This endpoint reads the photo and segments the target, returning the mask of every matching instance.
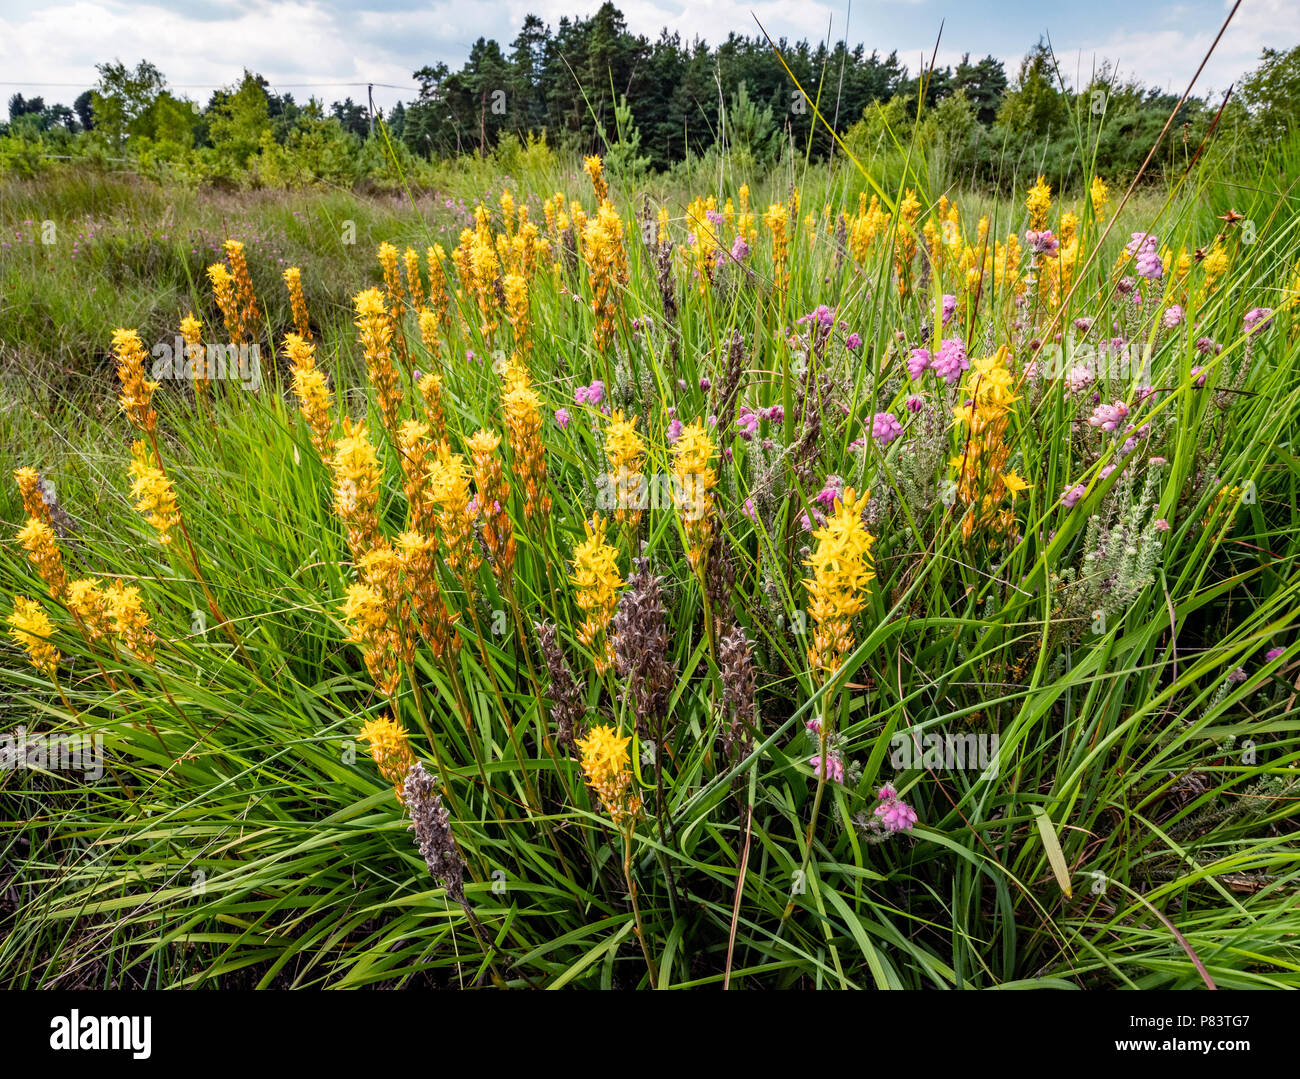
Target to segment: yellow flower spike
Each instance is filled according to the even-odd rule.
[[[226,266],[222,263],[215,263],[207,268],[206,274],[213,289],[215,299],[222,313],[225,326],[232,343],[237,344],[243,343],[245,338],[241,309],[236,294],[236,283]]]
[[[150,627],[150,620],[143,607],[138,587],[114,580],[106,591],[106,606],[113,634],[126,649],[146,664],[152,664],[155,660],[156,637]]]
[[[544,444],[542,440],[542,418],[539,397],[532,389],[525,369],[516,363],[502,372],[507,377],[502,402],[515,475],[523,484],[525,521],[545,520],[551,509],[552,501],[547,485],[547,468]]]
[[[410,299],[410,306],[418,312],[425,307],[425,299],[423,281],[421,275],[419,254],[409,246],[404,249],[403,257],[406,279],[406,286]]]
[[[298,334],[288,334],[285,338],[285,347],[290,359],[292,388],[302,415],[308,426],[313,444],[323,460],[327,460],[333,450],[333,397],[324,374],[315,364],[315,346]]]
[[[157,416],[151,405],[152,394],[161,384],[146,379],[145,374],[146,353],[138,333],[134,330],[118,329],[113,332],[112,347],[117,363],[117,374],[122,386],[120,398],[121,406],[131,424],[142,432],[151,433],[156,429]]]
[[[373,718],[363,725],[359,734],[360,739],[368,744],[368,750],[385,780],[392,784],[399,801],[403,800],[403,789],[406,776],[415,761],[405,729],[391,716]]]
[[[392,434],[398,427],[402,397],[392,353],[392,344],[394,336],[393,319],[385,305],[384,297],[378,289],[370,288],[354,296],[355,322],[363,350],[369,378],[376,391],[376,397],[385,426]]]
[[[1040,174],[1035,184],[1029,189],[1025,204],[1030,216],[1030,229],[1040,231],[1046,228],[1051,205],[1051,188],[1045,181],[1045,177]]]
[[[589,786],[596,795],[618,829],[638,814],[641,808],[640,798],[633,792],[628,747],[631,741],[631,736],[620,737],[610,726],[599,725],[592,728],[585,737],[577,740],[576,744],[580,752],[583,771]]]
[[[493,570],[499,579],[509,579],[514,562],[516,547],[510,519],[507,511],[510,489],[505,479],[500,452],[500,438],[493,432],[481,429],[470,440],[469,446],[473,457],[475,482],[478,494],[483,539],[491,560]]]
[[[596,653],[594,663],[597,673],[603,675],[614,663],[614,647],[606,632],[617,608],[617,591],[624,583],[617,566],[617,550],[606,542],[606,521],[597,513],[590,522],[584,522],[586,537],[574,549],[572,581],[577,589],[577,602],[585,617],[578,634],[579,640]]]
[[[9,637],[27,652],[31,665],[54,680],[61,654],[50,642],[54,629],[43,608],[36,602],[27,597],[17,595],[14,602],[14,609],[7,620],[11,628]]]
[[[603,173],[603,166],[602,159],[598,156],[589,156],[584,159],[584,170],[590,178],[597,201],[604,202],[608,196],[608,188]]]
[[[70,610],[85,629],[87,640],[92,643],[107,636],[111,630],[109,615],[108,596],[102,586],[102,582],[94,578],[87,578],[70,582],[67,592],[66,601]]]
[[[832,674],[854,646],[850,621],[865,607],[868,585],[875,576],[870,553],[874,539],[861,519],[869,497],[869,490],[858,496],[852,488],[846,488],[835,501],[833,511],[825,524],[812,533],[817,545],[804,564],[813,570],[813,577],[802,581],[809,594],[808,614],[815,626],[808,650],[808,659],[814,670]]]
[[[1109,198],[1108,187],[1100,176],[1094,176],[1090,186],[1089,194],[1094,216],[1099,219]]]
[[[685,534],[688,560],[693,570],[702,571],[711,544],[714,522],[712,491],[719,479],[710,462],[719,455],[715,445],[702,421],[696,421],[682,429],[673,448],[673,500],[681,518]]]
[[[163,471],[156,467],[147,442],[136,440],[132,446],[132,459],[129,469],[132,479],[131,496],[135,501],[136,509],[159,534],[159,542],[167,546],[172,540],[171,530],[181,522],[172,483]]]
[[[20,467],[12,473],[18,486],[26,514],[30,517],[36,517],[49,523],[51,519],[50,510],[44,499],[40,484],[40,477],[37,471],[29,467]]]
[[[238,319],[241,332],[235,344],[247,343],[246,335],[256,337],[255,328],[259,320],[258,313],[258,306],[245,256],[242,242],[228,239],[223,245],[231,269],[239,310]]]
[[[382,476],[375,448],[371,442],[364,421],[354,426],[349,418],[344,418],[343,435],[336,443],[330,465],[334,481],[334,509],[346,527],[349,547],[356,561],[379,542],[379,527],[377,514],[378,492]]]
[[[29,518],[19,532],[17,537],[29,560],[49,589],[52,598],[62,599],[66,593],[67,584],[62,557],[53,529],[45,519],[33,516]]]
[[[439,508],[439,530],[445,551],[446,563],[453,573],[465,580],[477,569],[481,561],[474,540],[475,511],[471,504],[468,467],[463,456],[452,452],[444,440],[438,447],[438,457],[430,469],[431,493]]]
[[[591,308],[595,321],[594,338],[597,350],[606,351],[613,343],[622,290],[626,286],[629,274],[622,220],[611,203],[603,201],[594,217],[586,220],[580,231],[582,255],[587,266],[592,292]]]
[[[605,450],[610,466],[608,480],[617,504],[615,518],[621,524],[631,524],[634,528],[641,516],[640,502],[644,491],[644,478],[641,472],[641,463],[646,451],[646,444],[636,430],[637,416],[626,421],[621,410],[616,410],[609,418],[605,439]]]
[[[309,318],[304,294],[302,289],[300,267],[290,267],[283,272],[282,277],[285,282],[290,299],[295,328],[298,336],[308,342],[313,340],[309,325]]]

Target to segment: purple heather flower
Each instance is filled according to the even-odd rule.
[[[1185,316],[1182,305],[1174,304],[1167,308],[1162,317],[1162,323],[1165,328],[1170,329],[1175,328],[1183,322]]]
[[[1226,680],[1231,683],[1239,683],[1245,681],[1247,677],[1246,673],[1243,668],[1239,667],[1229,673]]]
[[[913,380],[921,378],[924,373],[931,365],[931,356],[928,350],[920,348],[912,349],[906,365],[910,376]]]
[[[797,324],[802,325],[813,321],[824,330],[829,330],[835,320],[834,310],[824,305],[819,305],[815,311],[805,315],[797,320]]]
[[[902,428],[894,414],[887,412],[879,412],[874,415],[872,425],[872,436],[878,440],[882,446],[887,445],[902,434]]]
[[[1107,432],[1114,432],[1129,413],[1127,405],[1119,401],[1109,405],[1099,405],[1088,420],[1089,424]]]
[[[1209,337],[1202,337],[1197,339],[1194,345],[1197,351],[1207,355],[1212,353],[1217,354],[1221,351],[1221,347]]]
[[[1031,230],[1026,232],[1026,241],[1032,251],[1052,257],[1057,256],[1059,249],[1059,242],[1050,230],[1035,231]]]
[[[742,514],[752,522],[757,523],[757,513],[752,498],[746,498],[742,507]]]
[[[1099,475],[1099,480],[1105,480],[1110,474],[1114,472],[1117,466],[1114,464],[1108,464],[1101,469]]]
[[[1154,251],[1158,243],[1158,237],[1154,234],[1134,231],[1131,235],[1131,240],[1125,247],[1126,252],[1132,256],[1136,257],[1144,251]]]
[[[768,421],[778,423],[784,422],[785,414],[783,405],[776,404],[763,411],[762,418]]]
[[[1205,370],[1202,366],[1194,366],[1190,373],[1191,380],[1194,386],[1199,387],[1204,387],[1206,379]]]
[[[1160,532],[1168,532],[1170,528],[1169,522],[1164,518],[1159,518],[1154,523],[1154,528]]]
[[[680,420],[674,417],[667,429],[666,435],[667,441],[671,444],[677,441],[681,433],[683,426]]]
[[[599,380],[594,380],[587,389],[587,402],[593,405],[597,405],[603,400],[605,387],[603,382]]]
[[[732,259],[739,261],[743,260],[749,256],[750,252],[748,244],[742,236],[736,236],[731,249],[731,255]]]
[[[736,422],[740,437],[746,441],[751,441],[758,432],[760,416],[746,407],[741,410]]]
[[[922,410],[923,406],[923,398],[915,393],[907,397],[905,401],[905,408],[911,412],[918,412]]]
[[[930,365],[937,375],[945,380],[950,386],[958,381],[961,372],[969,368],[969,363],[964,345],[958,338],[943,339],[940,349],[933,358]]]
[[[574,400],[577,405],[586,404],[588,401],[589,388],[585,386],[580,386],[575,389],[574,394]]]
[[[561,429],[566,429],[570,421],[570,415],[567,409],[562,407],[556,410],[554,414],[557,423]]]
[[[1244,329],[1247,334],[1253,333],[1257,329],[1265,328],[1271,321],[1273,309],[1264,307],[1256,307],[1247,312],[1243,320]]]
[[[1094,379],[1094,373],[1085,365],[1076,365],[1066,372],[1066,383],[1068,391],[1072,394],[1079,393],[1091,385]]]
[[[1072,509],[1083,497],[1086,492],[1086,486],[1083,484],[1077,484],[1066,489],[1061,499],[1062,505],[1067,509]]]
[[[887,783],[877,793],[878,802],[873,811],[888,832],[910,831],[918,821],[918,817],[914,810],[900,799],[894,788]]]
[[[1274,647],[1266,652],[1264,657],[1266,662],[1271,662],[1281,657],[1284,653],[1285,649],[1281,647]]]
[[[950,320],[955,311],[956,305],[956,296],[952,294],[944,294],[942,297],[942,325],[946,326]]]
[[[843,761],[835,752],[826,752],[826,768],[823,774],[821,755],[813,755],[808,762],[819,778],[825,778],[838,783],[843,783],[845,773]]]
[[[861,347],[862,339],[858,333],[854,332],[848,335],[845,342],[846,348],[852,351],[856,351]]]
[[[842,495],[844,488],[844,481],[837,475],[831,474],[826,477],[823,488],[815,495],[813,500],[828,510],[832,510],[836,499]]]
[[[1091,329],[1095,321],[1092,317],[1081,317],[1075,319],[1073,324],[1076,330],[1084,334],[1088,333]]]
[[[1129,424],[1126,432],[1128,436],[1122,447],[1122,453],[1126,455],[1132,452],[1136,447],[1138,441],[1142,439],[1147,438],[1150,434],[1150,424],[1144,424],[1136,428]]]
[[[1164,275],[1163,262],[1158,253],[1153,250],[1145,250],[1137,255],[1137,273],[1142,277],[1153,280],[1158,279]]]

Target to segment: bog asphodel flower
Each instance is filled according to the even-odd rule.
[[[1039,231],[1046,229],[1051,205],[1051,187],[1046,183],[1044,175],[1039,175],[1035,184],[1029,189],[1025,204],[1030,216],[1029,229]]]
[[[623,582],[617,566],[617,550],[606,542],[606,520],[597,514],[588,522],[584,522],[586,537],[574,549],[572,580],[577,590],[577,602],[585,617],[578,634],[578,639],[595,653],[594,665],[598,674],[603,674],[613,664],[615,657],[613,642],[608,635],[608,628],[617,608],[617,593]]]
[[[133,585],[126,585],[119,581],[113,581],[108,587],[105,598],[108,615],[114,635],[128,651],[147,664],[154,663],[156,638],[151,628],[149,616],[143,607],[139,588]]]
[[[628,280],[628,268],[622,220],[612,204],[606,201],[601,203],[596,215],[587,220],[582,230],[582,254],[587,266],[592,292],[591,308],[595,321],[594,339],[598,350],[605,351],[612,345],[619,308],[620,295]]]
[[[67,590],[66,601],[69,609],[74,615],[84,630],[87,640],[92,643],[107,636],[111,630],[109,618],[108,596],[99,580],[93,577],[71,581]]]
[[[368,720],[362,727],[359,736],[368,745],[368,749],[382,776],[392,784],[399,801],[403,799],[403,788],[406,776],[415,761],[405,729],[390,714]]]
[[[529,333],[530,322],[529,315],[529,292],[527,280],[521,273],[512,272],[505,275],[503,283],[507,318],[514,332],[515,344],[524,352],[531,351],[532,343]]]
[[[545,450],[542,438],[542,419],[539,396],[532,389],[525,369],[517,362],[507,368],[502,401],[514,471],[523,485],[524,495],[524,516],[526,521],[545,520],[551,509],[551,499],[547,486],[547,468]]]
[[[437,508],[430,491],[431,484],[429,471],[431,454],[435,446],[430,441],[430,428],[428,424],[413,420],[406,420],[399,429],[397,442],[405,481],[404,490],[408,506],[408,521],[410,528],[418,532],[432,533],[436,523]]]
[[[390,432],[395,432],[398,426],[401,403],[401,393],[391,349],[394,334],[392,319],[379,289],[371,288],[358,293],[354,298],[355,320],[367,367],[369,378],[376,391],[376,398],[385,425]]]
[[[333,449],[333,398],[325,375],[315,364],[315,346],[302,336],[295,333],[286,335],[285,344],[291,363],[292,389],[299,403],[300,412],[308,426],[313,444],[323,460],[328,459]]]
[[[147,443],[140,439],[132,444],[132,459],[129,469],[132,479],[131,496],[135,501],[136,509],[159,534],[159,542],[165,545],[172,541],[171,529],[181,522],[172,483],[165,473],[157,467]]]
[[[411,307],[417,312],[424,308],[425,302],[423,283],[421,275],[419,255],[414,249],[408,246],[403,253],[403,261],[405,269],[407,290],[410,297]]]
[[[1009,534],[1014,524],[1013,510],[1004,504],[1008,498],[1013,502],[1030,485],[1013,470],[1006,469],[1011,448],[1006,438],[1011,406],[1018,398],[1014,391],[1015,379],[1006,362],[1008,354],[1004,347],[992,356],[973,360],[964,382],[965,403],[954,407],[953,414],[957,428],[969,428],[960,453],[951,459],[950,464],[957,469],[957,496],[969,509],[962,522],[962,537],[968,538],[977,526],[1005,535]]]
[[[206,273],[213,290],[217,304],[222,313],[227,332],[233,344],[245,344],[245,336],[240,305],[236,295],[236,284],[225,263],[214,263],[208,267]]]
[[[457,618],[447,609],[437,578],[436,556],[437,544],[432,534],[409,531],[399,534],[396,542],[400,560],[403,587],[409,601],[410,610],[418,624],[421,633],[435,658],[441,658],[449,647],[454,649],[459,643],[454,629]]]
[[[429,373],[421,378],[417,384],[423,403],[424,417],[430,428],[430,436],[435,443],[442,442],[446,435],[446,425],[442,402],[442,381],[440,376],[434,373]]]
[[[862,515],[869,497],[869,490],[858,496],[852,488],[847,488],[835,499],[833,512],[823,526],[814,531],[815,549],[804,564],[812,569],[813,576],[803,582],[809,594],[808,614],[815,627],[808,650],[808,660],[815,671],[834,673],[854,646],[851,621],[865,606],[869,583],[874,577],[871,553],[874,538],[863,523]]]
[[[185,344],[187,364],[185,370],[193,382],[196,395],[200,397],[207,392],[210,384],[209,372],[202,343],[202,325],[191,310],[180,322],[179,328]]]
[[[693,570],[701,571],[712,539],[714,523],[712,490],[717,484],[717,475],[710,462],[717,456],[716,447],[703,422],[697,421],[682,429],[673,448],[673,474],[672,497],[683,523],[688,560]]]
[[[67,585],[63,562],[53,529],[46,520],[34,516],[28,518],[18,534],[18,540],[38,574],[46,584],[53,598],[60,599],[64,596]]]
[[[447,564],[453,573],[465,580],[478,568],[481,561],[474,542],[474,527],[477,509],[472,505],[469,483],[469,470],[464,457],[451,451],[447,441],[442,441],[438,448],[438,455],[430,470],[431,494],[439,509],[439,528]]]
[[[636,430],[637,418],[625,419],[621,410],[616,410],[609,419],[605,439],[605,450],[609,463],[608,481],[616,503],[615,519],[621,524],[636,526],[640,519],[644,500],[644,477],[641,472],[641,465],[646,449],[646,444]]]
[[[1090,186],[1089,194],[1094,216],[1099,218],[1109,197],[1108,187],[1100,176],[1094,176]]]
[[[290,298],[295,327],[298,336],[308,342],[313,340],[309,325],[309,320],[307,307],[301,284],[301,272],[299,267],[290,267],[284,271],[282,276],[287,288]]]
[[[602,159],[598,156],[586,156],[584,160],[584,170],[591,180],[597,201],[602,202],[608,198],[608,188],[603,175],[603,166]]]
[[[635,818],[641,807],[641,802],[633,788],[628,749],[631,736],[620,737],[611,726],[599,725],[591,728],[586,737],[577,740],[576,744],[581,754],[581,763],[588,785],[597,796],[616,827],[621,828]]]
[[[122,386],[120,398],[121,406],[131,424],[142,432],[151,433],[156,429],[157,416],[151,405],[152,394],[161,384],[147,379],[145,373],[146,354],[138,333],[134,330],[119,328],[113,332],[112,346],[117,362],[117,374]]]
[[[42,494],[39,472],[29,467],[20,467],[12,473],[18,486],[26,514],[30,517],[36,517],[49,523],[52,516]]]
[[[343,420],[343,437],[336,442],[330,465],[334,481],[334,509],[346,527],[349,547],[356,562],[380,540],[377,509],[381,472],[376,452],[363,421],[354,426],[349,418]]]
[[[14,609],[7,620],[11,628],[10,636],[27,654],[30,661],[35,668],[53,679],[56,673],[60,657],[58,650],[50,643],[53,632],[52,624],[41,605],[25,596],[15,596]]]
[[[789,284],[789,270],[787,265],[789,244],[789,212],[785,204],[771,203],[763,219],[772,237],[773,271],[774,283],[778,290],[784,290]]]
[[[229,260],[239,307],[239,320],[242,334],[255,335],[254,328],[258,321],[258,306],[245,256],[242,241],[228,240],[222,245]],[[242,335],[235,343],[239,344],[246,343]]]
[[[510,519],[507,511],[510,489],[504,475],[500,451],[500,437],[491,431],[479,430],[470,440],[469,445],[474,463],[474,477],[478,496],[483,539],[492,563],[492,569],[499,579],[509,579],[514,562],[516,547]]]

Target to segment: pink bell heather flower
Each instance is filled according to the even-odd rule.
[[[1203,354],[1217,354],[1222,351],[1222,346],[1218,344],[1208,337],[1202,337],[1197,339],[1194,345],[1195,349]]]
[[[873,812],[887,831],[894,832],[910,831],[918,822],[918,817],[915,811],[900,799],[894,788],[887,784],[880,788],[877,794],[878,801]]]
[[[1148,385],[1141,385],[1137,387],[1135,395],[1135,404],[1139,406],[1143,404],[1148,400],[1154,397],[1157,391],[1155,387]]]
[[[742,514],[753,523],[757,524],[757,513],[752,498],[746,498],[742,507]]]
[[[1088,333],[1096,320],[1090,317],[1081,317],[1075,319],[1073,323],[1076,330],[1084,334]]]
[[[1072,394],[1078,394],[1092,384],[1094,377],[1093,371],[1084,365],[1077,365],[1067,370],[1066,379],[1067,390]]]
[[[845,342],[846,348],[852,351],[856,351],[862,346],[862,339],[858,333],[854,332],[848,335]]]
[[[1114,464],[1108,464],[1101,469],[1099,473],[1099,480],[1105,480],[1111,474],[1114,472],[1117,466]]]
[[[555,411],[554,415],[557,423],[561,429],[566,429],[570,421],[570,414],[566,408],[561,407]]]
[[[883,445],[887,445],[902,434],[902,428],[894,414],[887,412],[878,412],[873,416],[872,435]]]
[[[820,527],[825,524],[826,518],[822,512],[814,508],[811,513],[807,512],[802,513],[799,520],[802,530],[808,532],[812,532],[815,528]]]
[[[1185,315],[1182,306],[1177,304],[1172,304],[1165,311],[1162,317],[1162,323],[1165,328],[1170,329],[1174,328],[1181,324],[1184,320]]]
[[[823,330],[829,330],[835,321],[835,310],[824,305],[819,305],[815,311],[803,316],[797,320],[797,324],[815,323]]]
[[[1264,307],[1252,308],[1244,317],[1243,322],[1245,332],[1249,334],[1266,327],[1271,321],[1273,309]]]
[[[785,416],[784,407],[778,404],[772,406],[761,413],[762,418],[770,422],[774,422],[779,423],[784,422]]]
[[[1192,384],[1197,387],[1202,387],[1205,385],[1206,377],[1204,368],[1201,366],[1194,366],[1190,373]]]
[[[836,499],[843,495],[844,481],[837,475],[831,474],[826,477],[823,488],[815,495],[813,500],[827,510],[832,510]]]
[[[699,388],[706,391],[711,389],[711,380],[706,376],[704,376],[699,379]]]
[[[931,355],[928,350],[921,348],[912,349],[906,364],[910,377],[915,380],[921,378],[924,373],[931,366]]]
[[[1145,250],[1138,254],[1136,261],[1139,276],[1152,280],[1158,279],[1164,275],[1163,261],[1155,250]]]
[[[937,375],[942,378],[950,385],[956,384],[962,371],[969,369],[969,363],[964,345],[958,338],[943,339],[939,352],[933,357],[930,365]]]
[[[1284,653],[1285,649],[1281,647],[1274,647],[1266,652],[1264,657],[1266,662],[1271,662],[1281,657]]]
[[[1077,484],[1066,489],[1061,499],[1062,505],[1067,509],[1071,509],[1082,499],[1086,492],[1086,486],[1083,484]]]
[[[574,394],[574,398],[575,404],[587,404],[589,391],[587,386],[580,386],[575,389]]]
[[[1052,257],[1057,257],[1059,250],[1059,241],[1050,230],[1035,231],[1031,230],[1026,232],[1026,241],[1032,251]]]
[[[1154,528],[1160,532],[1168,532],[1170,528],[1169,522],[1164,518],[1159,518],[1154,523]]]
[[[1146,251],[1154,252],[1158,243],[1158,235],[1142,232],[1133,232],[1131,236],[1131,241],[1124,247],[1127,253],[1135,257]]]
[[[1128,436],[1122,447],[1122,453],[1126,455],[1132,452],[1136,447],[1138,441],[1147,438],[1150,434],[1150,424],[1144,424],[1137,427],[1133,425],[1128,425],[1126,433]]]
[[[824,772],[822,766],[822,758],[820,754],[811,756],[809,763],[819,778],[825,778],[838,783],[843,783],[845,774],[844,763],[838,755],[832,752],[826,752],[826,767]]]
[[[747,407],[742,407],[736,421],[739,435],[744,441],[751,441],[758,432],[760,418],[758,414]]]
[[[738,236],[734,239],[731,251],[732,260],[741,261],[748,257],[750,252],[749,245],[743,237]]]
[[[587,389],[587,402],[593,405],[597,405],[603,400],[605,388],[603,382],[599,380],[594,380]]]
[[[1099,405],[1088,420],[1089,424],[1107,432],[1112,432],[1116,430],[1121,422],[1128,416],[1129,412],[1128,406],[1119,400],[1110,405]]]
[[[942,325],[946,326],[950,320],[955,311],[956,305],[956,296],[952,294],[944,294],[942,297]]]
[[[819,717],[813,716],[805,722],[805,727],[808,732],[819,737],[822,729],[821,721]]]
[[[923,406],[923,399],[920,395],[912,394],[907,397],[905,401],[905,408],[909,411],[914,413],[922,411]]]
[[[667,441],[671,444],[676,442],[680,436],[683,426],[679,418],[674,417],[667,428],[666,437]]]

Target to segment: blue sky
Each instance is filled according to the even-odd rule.
[[[212,88],[232,83],[247,66],[298,98],[365,99],[365,82],[394,84],[375,89],[381,106],[411,95],[411,72],[439,59],[457,68],[476,37],[494,37],[506,47],[528,11],[555,25],[561,16],[595,11],[599,0],[173,0],[165,5],[134,0],[0,0],[0,99],[18,91],[68,103],[95,80],[94,63],[117,57],[130,64],[145,56],[159,66],[179,94],[205,99]],[[912,71],[931,52],[942,21],[939,63],[955,63],[963,51],[1003,58],[1012,76],[1022,54],[1043,34],[1049,35],[1068,78],[1078,71],[1084,79],[1103,58],[1146,83],[1182,91],[1226,16],[1232,0],[1187,0],[1175,3],[1098,0],[1062,6],[1019,0],[856,0],[852,3],[811,0],[627,0],[619,5],[632,31],[655,37],[662,27],[715,42],[731,30],[756,33],[755,15],[774,37],[821,39],[846,37],[885,52],[896,49]],[[1244,0],[1195,92],[1222,91],[1254,64],[1263,45],[1286,49],[1300,43],[1300,4],[1295,0]]]

